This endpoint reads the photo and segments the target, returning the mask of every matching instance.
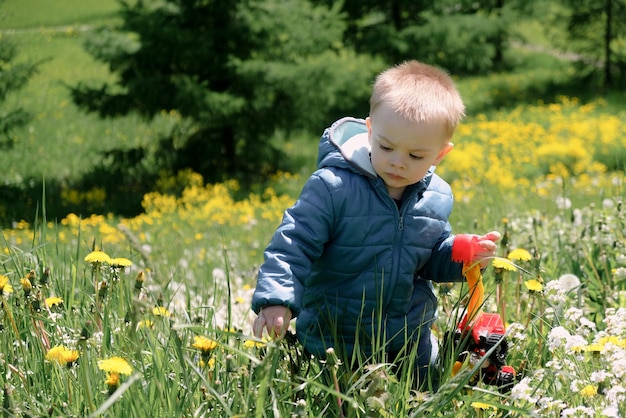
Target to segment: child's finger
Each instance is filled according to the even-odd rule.
[[[484,235],[479,238],[479,240],[484,241],[484,240],[489,241],[495,242],[501,239],[501,234],[497,231],[491,231]]]
[[[253,325],[253,330],[254,336],[260,339],[262,338],[263,330],[266,324],[265,317],[262,313],[254,320]]]

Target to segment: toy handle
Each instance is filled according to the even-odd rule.
[[[484,287],[482,280],[480,265],[472,262],[474,255],[480,248],[478,244],[478,237],[474,235],[458,234],[455,238],[452,248],[452,260],[456,262],[462,262],[463,266],[462,273],[465,277],[468,283],[469,293],[470,297],[467,306],[467,314],[466,312],[467,323],[469,323],[480,314],[484,299]]]

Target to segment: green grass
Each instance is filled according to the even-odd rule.
[[[42,27],[49,27],[73,25],[81,25],[95,23],[114,18],[119,8],[118,0],[4,0],[0,4],[0,29],[36,29]]]
[[[303,162],[300,177],[281,176],[267,181],[279,196],[272,196],[267,188],[234,201],[235,185],[204,185],[191,173],[163,179],[163,190],[186,190],[178,196],[157,193],[146,196],[145,214],[125,219],[114,216],[43,216],[61,197],[58,189],[37,190],[36,198],[49,202],[22,217],[35,220],[3,229],[0,244],[0,274],[8,279],[0,292],[0,378],[2,411],[5,415],[98,416],[338,416],[337,402],[347,405],[348,416],[450,416],[473,417],[561,416],[573,408],[589,407],[598,414],[612,402],[611,389],[626,387],[624,376],[615,366],[626,354],[626,336],[621,325],[626,305],[626,260],[624,245],[624,175],[616,171],[613,184],[593,185],[610,178],[595,174],[589,184],[582,182],[585,171],[565,180],[553,175],[540,178],[547,195],[538,195],[536,185],[505,189],[494,186],[486,175],[472,180],[472,187],[458,187],[459,194],[475,192],[471,200],[459,199],[451,219],[455,231],[481,233],[494,228],[507,234],[498,254],[504,258],[514,247],[530,250],[531,260],[515,261],[521,269],[514,272],[485,271],[486,311],[497,311],[506,317],[510,331],[508,363],[517,369],[519,384],[511,394],[500,394],[492,385],[467,385],[480,364],[454,376],[449,372],[458,352],[444,359],[440,392],[412,392],[408,375],[392,376],[389,365],[381,362],[352,374],[344,365],[333,366],[305,358],[299,345],[283,341],[259,343],[250,336],[250,299],[262,253],[285,207],[292,203],[314,163],[319,133],[301,133],[290,145],[290,157]],[[91,79],[109,80],[109,71],[82,50],[80,25],[109,21],[117,3],[113,1],[8,0],[1,6],[8,19],[0,20],[0,28],[29,29],[2,33],[19,45],[20,59],[47,60],[26,88],[8,99],[34,113],[34,120],[16,135],[15,147],[0,152],[3,183],[21,187],[40,178],[57,179],[69,186],[95,166],[107,149],[147,146],[173,121],[167,115],[150,124],[131,116],[113,121],[84,114],[72,104],[65,84]],[[459,79],[458,84],[469,106],[468,126],[484,129],[479,123],[516,121],[514,128],[503,124],[501,130],[522,129],[536,121],[548,126],[580,108],[572,107],[545,119],[537,115],[545,108],[534,108],[540,98],[548,102],[564,92],[571,73],[568,64],[545,55],[521,50],[518,57],[524,65],[515,72]],[[441,335],[454,327],[466,288],[439,286],[440,312],[436,327]],[[607,104],[586,115],[601,128],[610,125],[602,115],[623,115],[624,94],[606,95]],[[83,260],[96,247],[115,257],[127,257],[134,264],[119,272],[107,263],[95,265]],[[121,373],[119,385],[99,365],[101,360],[120,355],[132,368],[129,375]],[[77,351],[79,360],[68,365],[51,355],[51,348],[61,346]],[[583,285],[563,291],[559,277],[573,273]],[[208,337],[219,344],[203,352],[195,338]],[[543,292],[531,292],[525,285],[531,279],[543,281]],[[46,307],[46,297],[60,297],[64,303]],[[459,174],[444,163],[441,168],[457,181]],[[486,165],[482,158],[471,157],[476,171]],[[328,378],[336,373],[342,382],[338,390]],[[515,157],[535,152],[533,148],[514,152]],[[27,295],[22,279],[28,278],[32,288]],[[495,295],[497,279],[504,296],[500,299]],[[67,25],[72,28],[51,31],[46,28]],[[559,205],[559,198],[569,199],[570,205]],[[602,379],[593,378],[596,372],[608,374]],[[623,402],[615,407],[625,415]],[[613,347],[602,339],[610,335]]]

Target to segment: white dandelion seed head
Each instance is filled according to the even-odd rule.
[[[572,204],[571,200],[568,198],[561,196],[560,196],[556,198],[556,204],[558,208],[562,210],[565,209],[570,209]]]
[[[214,268],[212,272],[212,276],[215,281],[225,281],[226,279],[226,274],[224,270],[220,268]]]
[[[580,279],[576,275],[567,273],[569,274],[564,274],[559,277],[558,282],[559,286],[566,293],[576,289],[581,285]]]
[[[602,207],[605,209],[611,209],[615,207],[615,203],[613,199],[607,198],[605,198],[602,202]]]

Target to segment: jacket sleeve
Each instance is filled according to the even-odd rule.
[[[314,265],[321,255],[325,245],[329,239],[329,233],[333,220],[333,215],[331,195],[327,186],[317,172],[310,177],[303,188],[299,198],[294,205],[286,210],[281,223],[275,232],[264,253],[264,262],[258,272],[256,288],[252,300],[252,310],[257,314],[263,307],[273,305],[281,305],[289,307],[295,318],[300,312],[304,281],[309,276]]]
[[[455,236],[451,234],[451,225],[447,223],[445,231],[439,239],[432,251],[431,257],[424,267],[417,274],[426,279],[438,282],[455,282],[464,280],[462,273],[462,263],[452,262],[452,247]]]

